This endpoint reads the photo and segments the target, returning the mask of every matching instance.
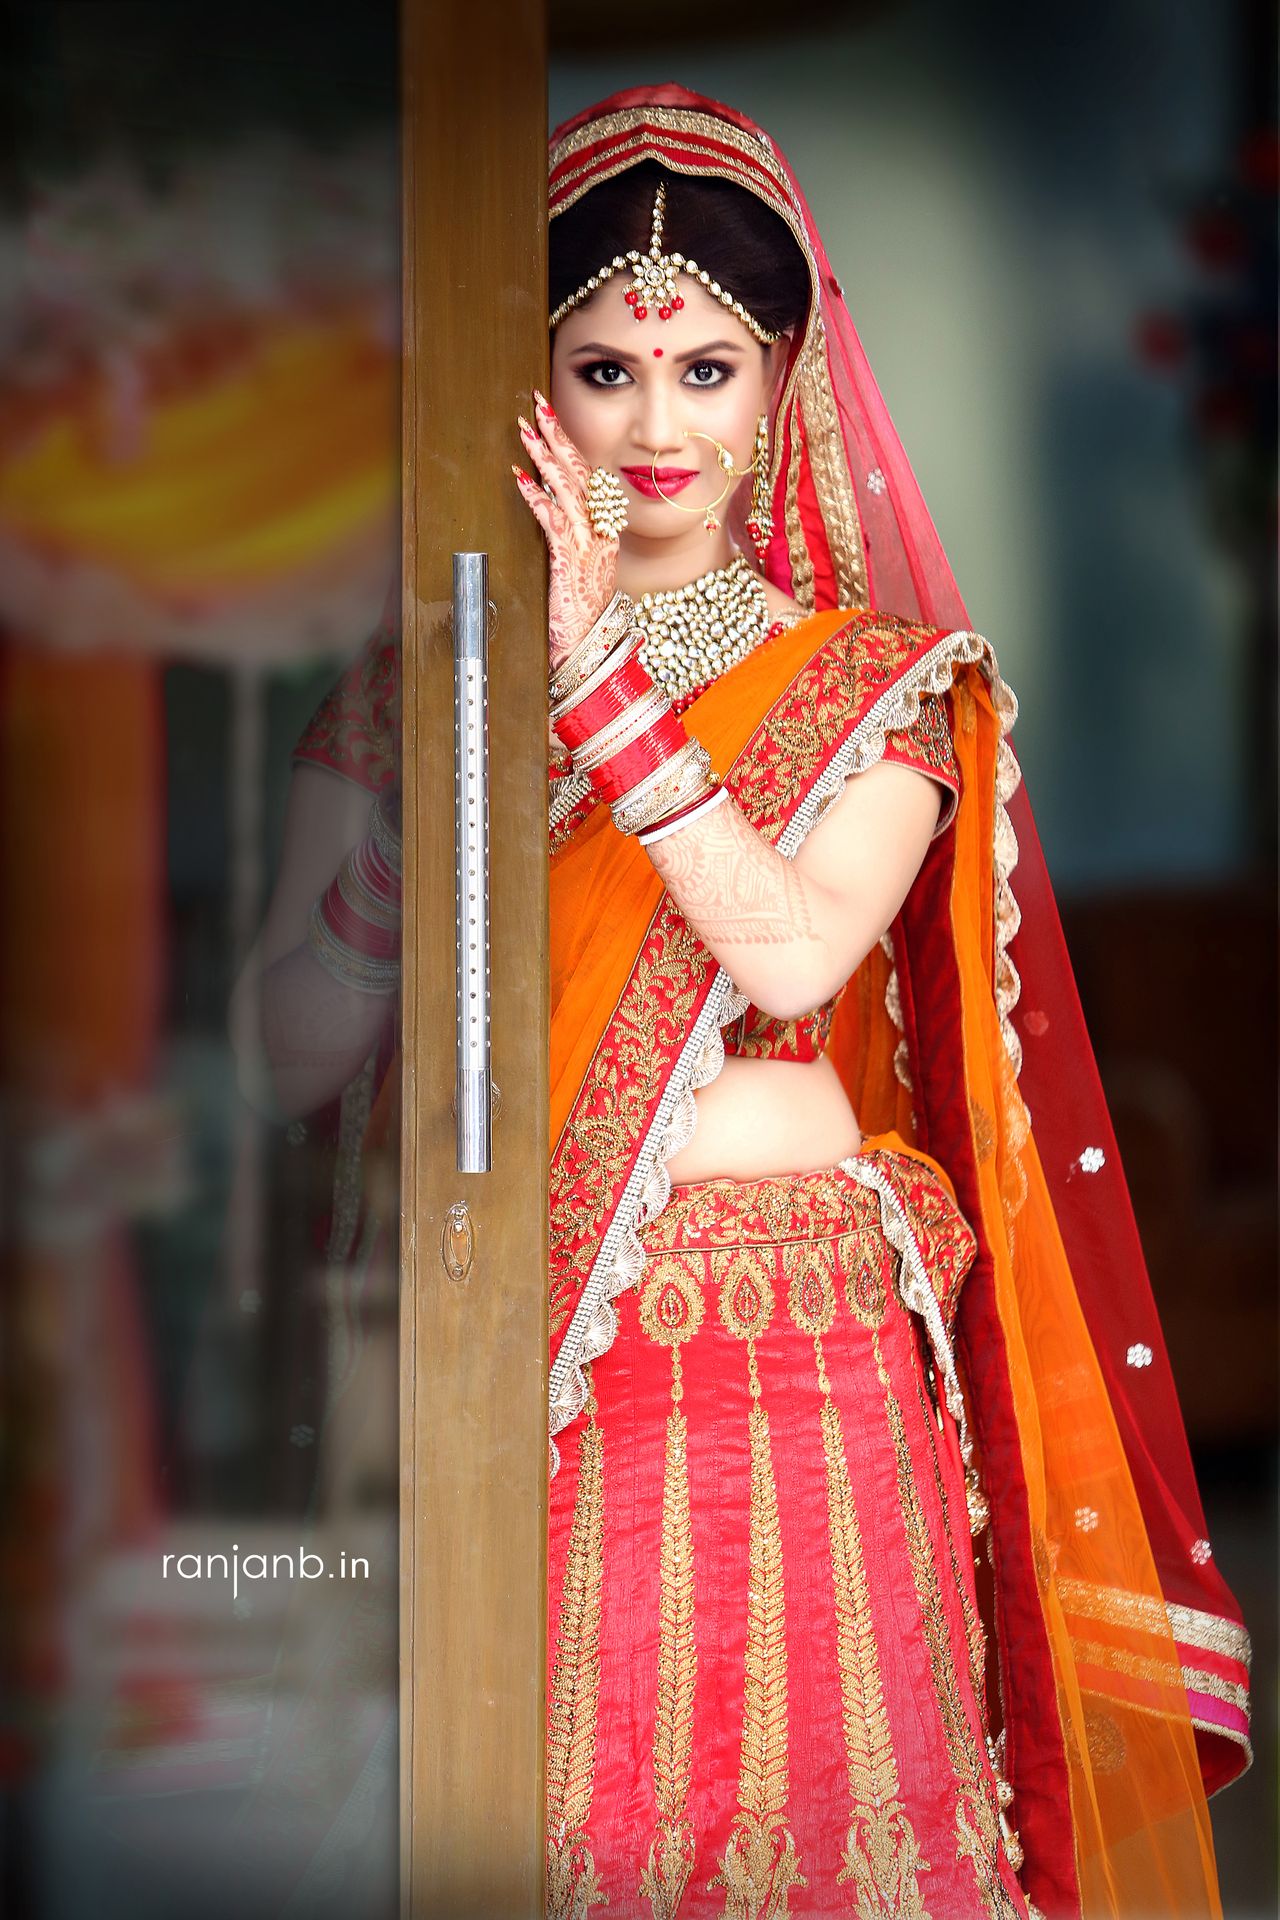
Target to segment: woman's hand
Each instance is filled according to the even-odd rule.
[[[519,424],[522,441],[541,478],[542,487],[521,468],[513,468],[523,497],[545,534],[550,556],[549,619],[550,666],[553,671],[561,665],[612,599],[616,585],[619,539],[596,534],[587,511],[586,493],[590,470],[542,395],[534,389],[537,429],[520,417]]]

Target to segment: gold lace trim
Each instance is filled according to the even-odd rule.
[[[1101,1620],[1162,1635],[1169,1633],[1179,1643],[1238,1660],[1248,1671],[1251,1661],[1250,1634],[1238,1623],[1197,1609],[1166,1603],[1155,1597],[1104,1587],[1077,1579],[1059,1579],[1056,1589],[1066,1611],[1080,1618]]]
[[[811,331],[815,338],[815,349],[804,356],[797,392],[798,405],[804,412],[805,434],[815,489],[834,565],[837,606],[864,608],[870,603],[865,552],[856,499],[844,457],[843,444],[825,351],[817,351],[817,343],[825,343],[825,330],[820,315]]]

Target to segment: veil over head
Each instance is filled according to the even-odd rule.
[[[1007,1765],[1018,1795],[1028,1891],[1049,1913],[1201,1913],[1217,1910],[1205,1799],[1249,1764],[1248,1643],[1237,1606],[1214,1562],[1130,1200],[1020,767],[1008,739],[1000,736],[991,779],[989,940],[967,976],[933,850],[892,934],[904,1038],[895,1067],[909,1093],[917,1144],[944,1164],[984,1251],[963,1294],[956,1328],[993,1515],[990,1538]],[[770,137],[741,113],[672,83],[623,91],[565,121],[551,137],[549,208],[553,219],[601,182],[646,159],[679,175],[730,180],[754,193],[785,222],[808,264],[811,292],[805,323],[792,340],[771,439],[774,536],[764,563],[768,577],[810,610],[871,608],[948,630],[969,626],[956,583],[796,177]],[[1000,1044],[987,1094],[980,1093],[967,1035],[974,994],[986,995]],[[1002,682],[1006,733],[1018,706]],[[732,262],[704,259],[732,285]]]

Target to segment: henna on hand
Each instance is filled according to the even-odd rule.
[[[684,829],[650,845],[653,864],[676,903],[709,947],[773,946],[791,943],[822,943],[814,926],[804,884],[791,862],[768,845],[731,800]]]
[[[539,432],[520,416],[519,428],[526,451],[538,470],[542,486],[519,467],[512,467],[522,494],[545,536],[550,556],[549,609],[549,655],[553,672],[568,657],[612,599],[615,590],[619,542],[616,536],[604,537],[596,533],[587,510],[586,491],[590,473],[587,463],[561,426],[551,408],[535,388]]]
[[[593,535],[587,550],[551,547],[549,602],[549,654],[552,671],[560,666],[590,629],[613,597],[617,560],[617,542],[607,542]]]

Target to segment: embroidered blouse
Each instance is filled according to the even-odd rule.
[[[322,766],[351,780],[374,795],[384,793],[395,779],[400,721],[400,644],[395,634],[383,626],[376,632],[317,707],[294,748],[292,759]]]
[[[931,838],[936,839],[951,825],[959,804],[959,775],[954,756],[947,695],[922,694],[917,719],[907,728],[886,736],[884,759],[916,769],[934,779],[943,788],[939,820]],[[813,1010],[792,1020],[778,1020],[751,1003],[738,1022],[724,1033],[726,1055],[759,1059],[810,1062],[820,1058],[826,1047],[836,1009],[845,990],[844,985],[831,998]]]

